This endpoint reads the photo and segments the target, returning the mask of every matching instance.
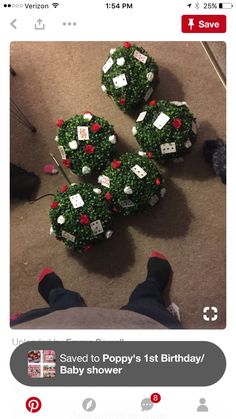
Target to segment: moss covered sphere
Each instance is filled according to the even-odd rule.
[[[110,96],[121,110],[128,111],[140,103],[149,99],[154,90],[156,84],[158,73],[158,66],[155,62],[143,48],[125,41],[124,45],[110,51],[110,55],[103,67],[102,72],[102,91]]]
[[[114,146],[116,144],[117,138],[113,126],[108,123],[104,118],[96,116],[89,112],[86,112],[82,115],[77,115],[65,121],[61,120],[57,120],[58,131],[56,139],[57,143],[62,159],[64,166],[68,168],[77,175],[86,175],[101,172],[112,159]]]
[[[111,227],[112,219],[112,213],[104,198],[101,193],[101,189],[95,188],[89,183],[78,185],[62,186],[55,195],[50,207],[51,233],[54,233],[57,239],[64,242],[66,246],[77,251],[89,251],[93,245],[103,240],[111,237],[112,233]]]
[[[145,155],[145,157],[135,153],[126,153],[119,158],[119,160],[114,160],[111,164],[102,174],[98,179],[104,194],[105,199],[107,199],[111,206],[113,211],[125,215],[130,215],[141,211],[151,206],[154,206],[164,195],[166,191],[163,177],[155,163]]]
[[[190,151],[196,139],[197,129],[196,119],[189,109],[185,102],[172,102],[161,100],[157,101],[152,101],[147,105],[144,108],[136,120],[136,125],[133,127],[132,132],[140,146],[145,153],[152,153],[154,159],[160,162],[167,160],[172,160],[180,158]]]

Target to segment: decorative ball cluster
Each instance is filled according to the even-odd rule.
[[[119,160],[114,160],[98,179],[98,181],[101,185],[105,199],[109,202],[112,208],[113,212],[117,212],[123,215],[130,215],[136,213],[156,204],[164,195],[166,191],[164,184],[164,180],[155,163],[146,156],[141,156],[134,153],[127,153],[122,155]]]
[[[155,159],[160,162],[168,160],[178,159],[188,152],[189,152],[196,138],[197,130],[196,118],[193,116],[185,102],[170,102],[162,100],[156,101],[152,100],[144,108],[143,112],[140,113],[136,121],[136,126],[133,127],[132,132],[144,152]]]
[[[190,150],[196,138],[197,131],[196,119],[185,102],[171,102],[163,100],[151,100],[139,115],[133,128],[132,132],[143,151],[136,153],[127,153],[114,160],[113,148],[117,138],[113,127],[105,119],[95,116],[89,110],[82,115],[77,115],[65,121],[61,119],[57,121],[58,133],[56,139],[64,166],[71,169],[75,174],[82,175],[98,173],[99,186],[95,187],[87,183],[79,185],[73,184],[69,186],[64,185],[56,194],[51,204],[50,214],[51,224],[51,232],[68,247],[78,251],[88,251],[96,243],[112,236],[111,223],[115,212],[125,216],[137,213],[155,205],[164,197],[166,191],[164,179],[154,160],[161,162],[178,159]],[[110,55],[103,67],[102,80],[102,90],[111,96],[121,110],[126,111],[136,106],[143,100],[147,101],[153,92],[158,73],[158,66],[143,48],[125,42],[123,46],[110,50]]]
[[[158,66],[143,48],[125,41],[123,46],[110,50],[110,56],[103,67],[102,76],[102,90],[112,97],[114,101],[122,111],[126,111],[137,105],[144,100],[148,101],[153,91],[153,87],[157,78],[158,72]]]
[[[111,226],[112,218],[112,214],[104,198],[101,193],[101,189],[95,188],[89,183],[79,185],[63,186],[59,189],[51,203],[50,215],[51,225],[51,233],[54,233],[57,239],[63,241],[66,246],[78,251],[89,251],[95,243],[100,242],[101,240],[110,238],[112,234]]]
[[[58,131],[56,139],[63,162],[64,166],[71,169],[71,171],[78,175],[86,175],[94,173],[100,173],[112,159],[114,143],[115,145],[117,138],[113,126],[108,123],[105,119],[96,116],[89,112],[86,112],[82,115],[77,115],[65,121],[60,119],[57,121]]]

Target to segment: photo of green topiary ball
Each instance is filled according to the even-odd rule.
[[[147,101],[153,92],[157,80],[158,72],[158,66],[143,48],[129,42],[125,42],[122,46],[110,50],[110,55],[103,67],[102,72],[102,90],[111,97],[121,110],[128,111],[143,101]]]
[[[164,195],[166,191],[164,180],[156,164],[145,155],[144,156],[134,153],[127,153],[122,155],[119,160],[114,160],[108,168],[99,176],[98,181],[100,183],[103,190],[104,197],[111,205],[113,212],[117,212],[123,215],[130,215],[141,211],[151,206],[154,206]]]
[[[191,150],[192,146],[195,141],[197,133],[197,128],[196,119],[190,111],[186,102],[171,102],[162,100],[156,101],[152,100],[145,106],[143,111],[139,115],[136,121],[136,126],[133,127],[132,132],[143,151],[150,155],[159,162],[178,159]]]
[[[65,185],[61,187],[55,195],[53,200],[50,206],[51,234],[54,233],[57,239],[62,241],[70,248],[77,251],[88,251],[97,243],[105,239],[109,239],[113,233],[111,229],[112,217],[112,213],[106,201],[102,195],[100,188],[96,188],[87,183],[78,185],[74,184],[69,186]]]
[[[65,121],[60,118],[57,122],[58,132],[55,139],[58,144],[58,148],[60,152],[64,166],[71,169],[71,171],[78,175],[86,175],[96,173],[100,173],[112,159],[114,144],[116,143],[117,139],[113,126],[108,123],[104,118],[93,115],[91,112],[86,112],[82,115],[77,115]]]

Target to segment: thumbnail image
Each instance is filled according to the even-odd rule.
[[[34,366],[36,365],[29,365],[28,368],[28,374],[30,378],[41,378],[41,367],[40,365]]]
[[[28,352],[28,363],[40,363],[41,359],[41,351],[32,351]]]
[[[55,365],[56,367],[56,355],[54,350],[33,350],[28,352],[28,375],[32,378],[52,378],[55,376],[56,372]]]
[[[51,378],[55,377],[56,372],[55,370],[55,366],[50,366],[45,365],[43,368],[43,378]]]
[[[53,350],[43,350],[43,362],[46,363],[55,363],[56,360],[55,355],[55,351]]]
[[[226,324],[226,43],[221,42],[169,42],[124,40],[107,42],[11,42],[10,47],[10,104],[11,120],[10,135],[11,259],[11,328],[19,329],[224,329]],[[55,353],[49,350],[28,352],[29,364],[41,364],[40,377],[53,377],[55,370]]]

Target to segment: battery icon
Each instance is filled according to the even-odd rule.
[[[225,3],[219,3],[219,8],[222,9],[230,9],[234,6],[233,5],[232,3],[228,3],[224,2]]]

